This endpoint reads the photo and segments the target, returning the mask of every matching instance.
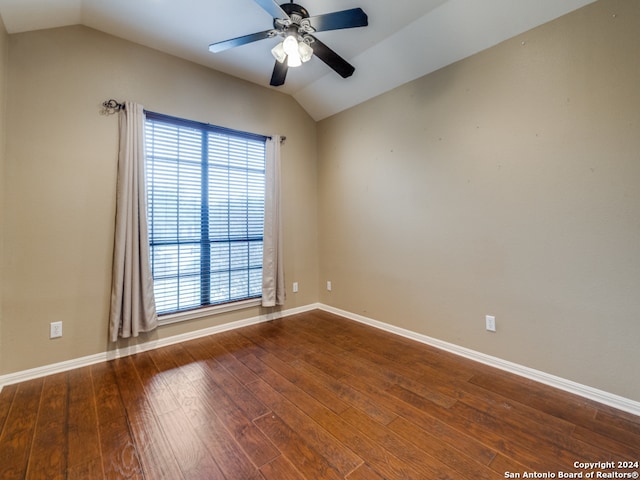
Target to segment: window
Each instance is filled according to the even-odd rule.
[[[253,298],[261,297],[265,180],[265,137],[227,130],[209,125],[147,112],[145,131],[147,174],[148,214],[151,260],[157,311],[161,315]]]

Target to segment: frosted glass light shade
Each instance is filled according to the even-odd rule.
[[[298,67],[302,65],[302,61],[297,51],[295,54],[288,55],[288,66],[291,67]]]
[[[290,56],[293,55],[299,55],[298,50],[298,40],[292,35],[288,35],[283,42],[283,48],[285,53]]]
[[[298,49],[300,57],[302,62],[306,62],[310,60],[313,54],[313,50],[312,49],[307,43],[301,42],[300,42],[298,46]]]
[[[287,56],[284,50],[282,41],[281,43],[280,41],[271,51],[271,52],[274,57],[278,62],[283,63],[285,60]]]

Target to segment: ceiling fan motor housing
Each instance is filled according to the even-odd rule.
[[[274,18],[273,23],[278,35],[285,37],[288,35],[297,35],[299,41],[305,41],[311,44],[311,40],[305,40],[305,34],[315,33],[315,30],[307,19],[309,18],[309,14],[307,10],[300,5],[299,5],[292,2],[283,4],[280,6],[289,18],[287,19]]]
[[[293,16],[297,16],[301,18],[301,19],[308,18],[309,14],[307,10],[303,7],[297,4],[293,3],[286,3],[281,5],[282,10],[293,20]]]

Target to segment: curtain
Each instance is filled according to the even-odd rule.
[[[281,226],[280,187],[280,153],[281,137],[276,135],[266,141],[265,202],[264,233],[263,240],[263,251],[262,306],[271,307],[285,304],[285,291]]]
[[[113,262],[110,322],[110,337],[113,342],[117,341],[119,336],[123,338],[136,337],[141,332],[148,332],[156,328],[158,323],[153,290],[153,280],[151,271],[147,221],[144,135],[145,114],[142,106],[131,102],[125,102],[125,108],[119,111],[119,131],[120,139],[116,201],[116,219]]]

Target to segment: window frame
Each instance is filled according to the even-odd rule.
[[[158,314],[159,324],[164,325],[221,313],[258,306],[262,303],[262,288],[259,296],[249,297],[217,303],[203,304],[194,307],[165,312]],[[231,129],[210,124],[145,110],[145,141],[147,137],[146,130],[147,120],[162,122],[175,126],[199,130],[204,137],[211,133],[257,141],[266,143],[272,137],[263,135]],[[208,167],[203,157],[203,170],[201,175],[205,175]],[[152,246],[151,227],[149,227],[149,243],[151,252]],[[146,188],[150,185],[147,173]],[[266,149],[265,151],[265,171],[266,169]],[[266,192],[266,174],[265,176],[265,194]],[[263,232],[264,230],[264,218],[263,220]],[[147,151],[145,145],[145,156]]]

